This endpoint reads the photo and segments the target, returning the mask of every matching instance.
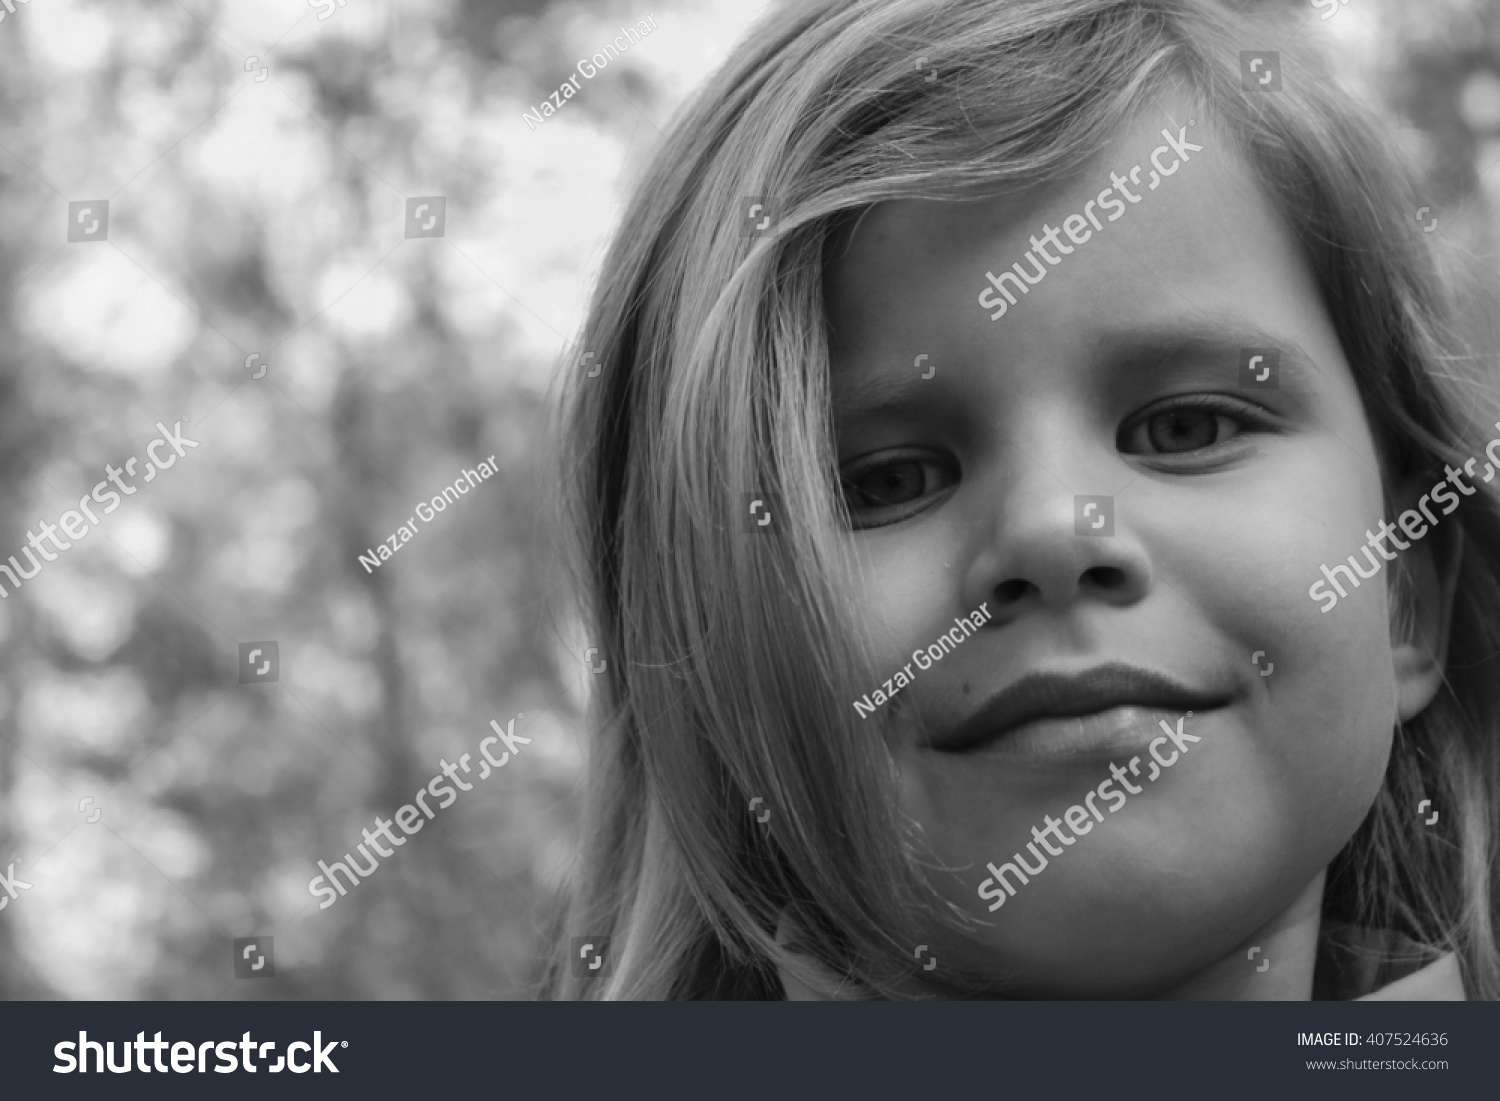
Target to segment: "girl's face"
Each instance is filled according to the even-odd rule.
[[[981,202],[900,201],[877,206],[834,249],[827,284],[838,453],[865,578],[855,599],[879,658],[871,694],[901,670],[908,682],[877,713],[891,720],[904,806],[943,867],[931,880],[944,896],[986,924],[965,939],[932,933],[937,958],[1015,982],[1019,994],[1137,996],[1163,992],[1235,957],[1252,973],[1242,945],[1318,886],[1320,873],[1361,822],[1381,784],[1402,689],[1387,621],[1390,564],[1331,608],[1308,595],[1321,570],[1358,554],[1383,514],[1381,472],[1356,385],[1301,250],[1231,143],[1183,104],[1125,128],[1109,150],[1066,179],[1012,198]],[[1148,186],[1163,130],[1198,147],[1153,191]],[[989,279],[1017,264],[1036,281],[999,318]],[[988,864],[1038,863],[1027,843],[1049,862],[1002,902]],[[936,661],[913,658],[982,607],[990,617]],[[1159,720],[1194,739],[1168,739]]]

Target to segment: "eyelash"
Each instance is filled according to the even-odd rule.
[[[1209,393],[1186,395],[1166,400],[1141,412],[1122,425],[1116,442],[1123,453],[1140,455],[1154,460],[1171,462],[1179,459],[1213,453],[1232,444],[1249,431],[1266,431],[1272,427],[1273,421],[1266,409],[1253,403],[1226,395]],[[1229,440],[1216,440],[1204,447],[1182,452],[1125,451],[1127,437],[1146,428],[1155,417],[1182,410],[1211,413],[1235,422],[1239,430]]]
[[[1194,394],[1168,399],[1144,410],[1122,425],[1116,443],[1125,454],[1138,454],[1156,461],[1171,463],[1193,456],[1200,458],[1231,445],[1248,431],[1268,431],[1274,422],[1264,407],[1222,394]],[[962,479],[955,461],[930,450],[910,449],[881,454],[877,462],[857,461],[849,472],[841,472],[840,479],[851,528],[857,531],[882,527],[903,521],[928,510]],[[1126,436],[1146,429],[1153,418],[1180,410],[1206,412],[1236,422],[1239,431],[1227,440],[1216,440],[1204,447],[1182,452],[1126,452]],[[925,468],[948,469],[953,480],[950,484],[910,502],[884,506],[865,506],[863,516],[851,500],[857,482],[881,471],[911,464],[923,466],[924,484],[927,479]],[[868,513],[886,513],[872,520]]]
[[[931,450],[909,449],[902,451],[880,453],[878,461],[856,461],[850,470],[841,473],[840,480],[845,504],[853,531],[887,526],[909,518],[932,507],[939,497],[955,487],[960,477],[956,462]],[[928,478],[926,468],[945,470],[952,480],[947,486],[923,495],[915,501],[883,506],[866,506],[861,510],[852,501],[857,483],[873,474],[914,464],[923,468],[924,486]],[[874,520],[869,519],[868,513],[885,514]]]

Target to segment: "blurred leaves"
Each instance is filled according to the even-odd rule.
[[[467,997],[524,996],[539,908],[557,887],[575,813],[582,665],[568,652],[566,603],[548,597],[551,548],[537,463],[546,381],[583,298],[584,267],[606,232],[617,179],[551,159],[561,140],[621,162],[625,147],[583,105],[530,142],[517,89],[549,85],[619,19],[619,5],[354,2],[321,19],[302,0],[110,4],[38,0],[0,25],[0,265],[0,398],[0,561],[135,456],[134,493],[0,604],[5,659],[0,699],[0,866],[19,855],[32,887],[0,915],[0,997]],[[318,860],[339,861],[436,774],[518,711],[533,746],[414,836],[327,912],[307,890]],[[446,487],[493,453],[500,472],[417,528],[398,555],[372,572],[357,563]],[[275,935],[278,979],[262,984],[232,979],[231,938]],[[110,202],[108,241],[65,246],[67,202],[80,198]],[[145,448],[158,429],[181,419],[196,448],[143,484]],[[276,683],[238,684],[238,643],[278,640],[282,665]],[[447,195],[446,237],[404,237],[405,197]],[[565,174],[593,214],[566,227],[537,220]],[[511,46],[548,41],[546,55]]]

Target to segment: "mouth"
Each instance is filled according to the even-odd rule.
[[[1114,662],[1076,674],[1032,673],[993,694],[966,718],[945,731],[936,732],[928,741],[928,748],[941,753],[961,755],[992,749],[1046,757],[1073,750],[1112,749],[1154,728],[1158,719],[1193,711],[1196,715],[1227,705],[1230,697],[1194,689],[1157,672]]]

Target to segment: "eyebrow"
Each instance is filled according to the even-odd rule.
[[[1096,343],[1105,350],[1096,359],[1111,374],[1121,371],[1173,371],[1188,362],[1204,363],[1222,369],[1228,382],[1235,383],[1244,352],[1249,349],[1273,349],[1281,353],[1279,380],[1305,386],[1305,377],[1317,373],[1313,358],[1297,340],[1274,333],[1238,317],[1204,316],[1157,327],[1150,326],[1102,335]]]
[[[918,388],[924,381],[914,369],[910,374],[904,372],[898,375],[888,371],[865,372],[842,382],[836,374],[831,383],[834,413],[840,417],[858,417],[910,404],[919,392]]]
[[[1226,385],[1235,386],[1242,353],[1247,349],[1275,349],[1281,353],[1279,380],[1296,389],[1305,386],[1308,377],[1317,373],[1313,358],[1297,340],[1278,335],[1239,317],[1203,316],[1186,320],[1103,333],[1095,341],[1094,366],[1114,378],[1123,373],[1166,373],[1193,362],[1210,364],[1222,370]],[[834,376],[832,382],[833,410],[840,419],[865,416],[905,406],[924,393],[936,393],[936,388],[923,389],[925,382],[914,369],[908,373],[880,370]]]

